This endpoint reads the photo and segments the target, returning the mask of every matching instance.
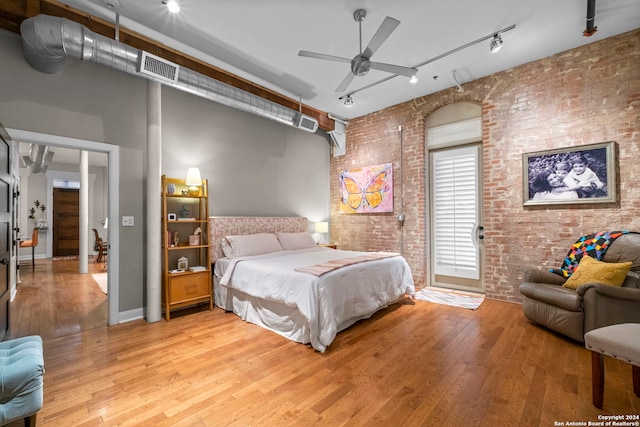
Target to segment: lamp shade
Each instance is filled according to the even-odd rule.
[[[319,233],[327,233],[328,231],[328,222],[316,222],[315,225],[315,231]]]
[[[200,174],[199,168],[189,168],[187,174],[186,178],[185,183],[188,187],[188,192],[189,196],[197,196],[200,194],[200,190],[198,187],[202,185],[202,180]]]
[[[200,186],[202,185],[202,181],[200,173],[199,168],[188,168],[187,176],[186,179],[185,184],[189,186]]]

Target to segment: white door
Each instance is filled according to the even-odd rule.
[[[430,165],[431,247],[431,284],[437,286],[458,289],[477,291],[482,290],[481,271],[481,244],[483,237],[483,228],[481,224],[480,195],[480,170],[479,165],[480,143],[458,147],[435,150],[429,153]]]

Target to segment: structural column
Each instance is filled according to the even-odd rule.
[[[89,184],[88,173],[88,151],[81,150],[79,155],[80,157],[80,180],[79,203],[79,273],[84,274],[88,273],[88,241],[89,211],[88,188]]]
[[[155,322],[161,320],[161,295],[162,273],[161,266],[162,248],[161,233],[162,235],[161,212],[161,153],[162,149],[161,130],[161,84],[150,80],[147,85],[147,136],[146,203],[147,269],[147,281],[146,285],[147,293],[147,322]]]

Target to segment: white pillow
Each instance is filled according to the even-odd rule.
[[[275,235],[271,233],[258,233],[260,234],[242,235],[236,235],[226,236],[222,239],[221,244],[223,252],[226,257],[231,259],[239,257],[248,256],[260,255],[273,252],[282,251],[283,249]]]
[[[277,232],[276,234],[279,241],[281,245],[284,250],[292,250],[301,249],[312,248],[317,246],[312,236],[308,233],[293,233]]]

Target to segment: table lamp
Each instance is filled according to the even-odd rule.
[[[202,180],[200,174],[199,168],[188,168],[187,176],[185,182],[188,187],[188,196],[197,196],[201,193],[199,188],[202,184]]]

